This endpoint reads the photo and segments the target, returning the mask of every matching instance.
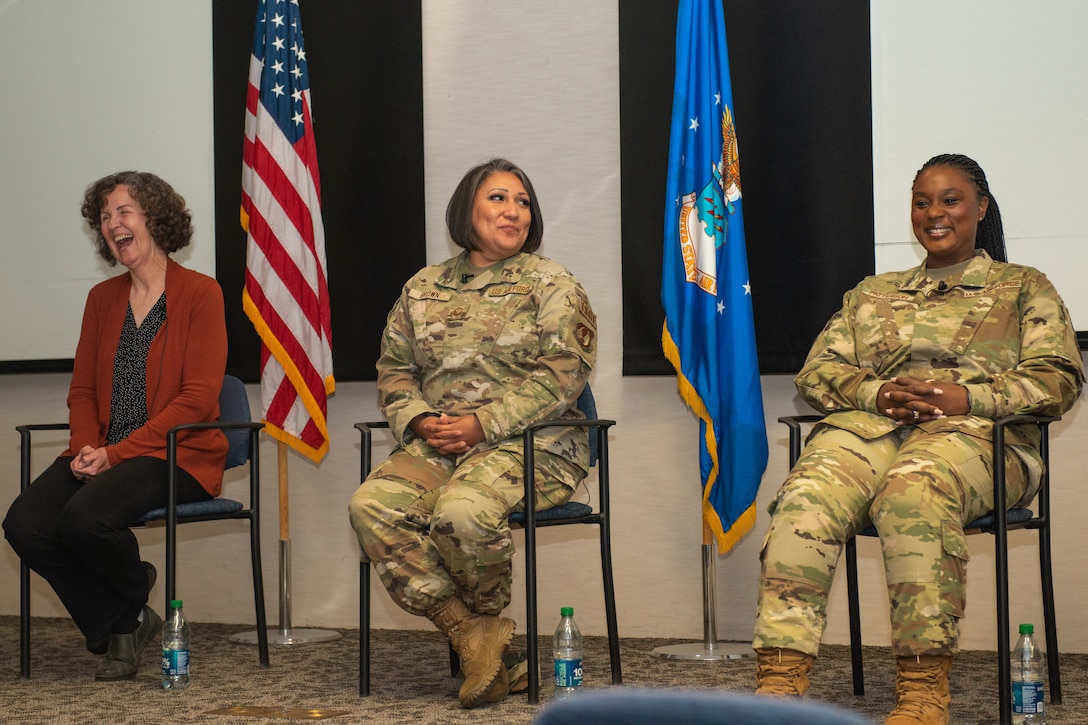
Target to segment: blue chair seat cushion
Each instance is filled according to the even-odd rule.
[[[568,502],[562,505],[536,512],[535,519],[538,522],[561,519],[582,518],[593,513],[592,507],[588,504],[577,502]],[[508,521],[511,525],[525,525],[525,513],[521,511],[509,514]]]
[[[1007,525],[1021,524],[1032,519],[1034,515],[1031,509],[1024,508],[1015,508],[1007,511],[1006,516]],[[995,526],[996,522],[995,516],[991,513],[975,519],[964,526],[964,530],[979,529],[986,530],[991,529]]]
[[[1014,508],[1007,511],[1006,516],[1007,525],[1021,524],[1032,519],[1034,515],[1032,510],[1025,508]],[[973,530],[977,529],[985,531],[992,530],[996,523],[995,516],[991,513],[977,518],[964,525],[964,530]],[[871,525],[863,530],[859,535],[874,537],[878,536],[877,530]]]
[[[179,518],[214,515],[235,513],[243,509],[243,504],[239,501],[223,498],[217,498],[207,501],[177,505],[177,514]],[[167,516],[167,507],[161,507],[150,511],[139,518],[137,523],[144,523],[156,520],[165,520]]]

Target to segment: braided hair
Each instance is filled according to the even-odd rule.
[[[943,166],[959,170],[972,182],[980,198],[989,199],[985,216],[978,224],[975,243],[975,247],[983,249],[995,260],[1007,263],[1007,258],[1003,228],[1000,212],[996,201],[990,192],[985,174],[976,161],[962,154],[941,154],[929,159],[916,174],[914,181],[916,183],[921,173],[929,168]]]

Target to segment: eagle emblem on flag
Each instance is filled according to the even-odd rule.
[[[686,280],[714,297],[718,295],[717,251],[725,244],[730,216],[736,212],[735,202],[741,198],[739,167],[735,126],[730,110],[727,105],[722,114],[722,151],[720,160],[711,169],[711,176],[701,190],[682,194],[678,236],[683,256]]]

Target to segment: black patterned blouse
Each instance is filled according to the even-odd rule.
[[[130,304],[115,355],[110,421],[106,444],[111,445],[118,443],[147,422],[148,418],[146,397],[147,393],[146,369],[147,357],[151,344],[159,330],[166,324],[166,296],[164,291],[138,328]]]

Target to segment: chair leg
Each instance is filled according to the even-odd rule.
[[[995,554],[996,604],[998,661],[999,721],[1002,725],[1012,725],[1012,693],[1010,657],[1011,653],[1009,611],[1007,533],[1003,510],[998,517],[999,525],[995,533]]]
[[[1049,673],[1050,699],[1051,704],[1062,704],[1062,695],[1056,617],[1054,587],[1049,530],[1049,519],[1039,530],[1040,575],[1042,588],[1042,597],[1048,673]]]
[[[263,583],[263,574],[260,550],[260,529],[258,520],[255,516],[249,520],[250,527],[251,549],[251,565],[253,580],[256,623],[260,666],[264,668],[270,667],[268,636],[265,599]]]
[[[538,645],[538,622],[536,576],[535,528],[527,525],[525,529],[525,558],[526,598],[526,647],[528,662],[528,687],[527,691],[528,703],[534,705],[539,704],[540,679]]]
[[[359,627],[360,631],[359,660],[359,694],[364,697],[370,695],[370,563],[366,561],[360,561],[360,590],[359,594],[360,606],[360,614]]]
[[[455,678],[461,669],[460,659],[458,654],[451,642],[448,646],[449,664],[451,677]]]
[[[610,541],[610,531],[607,519],[600,523],[601,562],[605,603],[606,624],[607,628],[612,684],[622,684],[622,675],[616,607]]]
[[[849,622],[849,629],[853,686],[853,691],[856,696],[864,696],[864,680],[859,595],[857,567],[856,537],[852,537],[845,543],[845,551],[847,578]]]
[[[30,569],[26,563],[20,560],[20,674],[23,679],[29,679],[30,674]]]

